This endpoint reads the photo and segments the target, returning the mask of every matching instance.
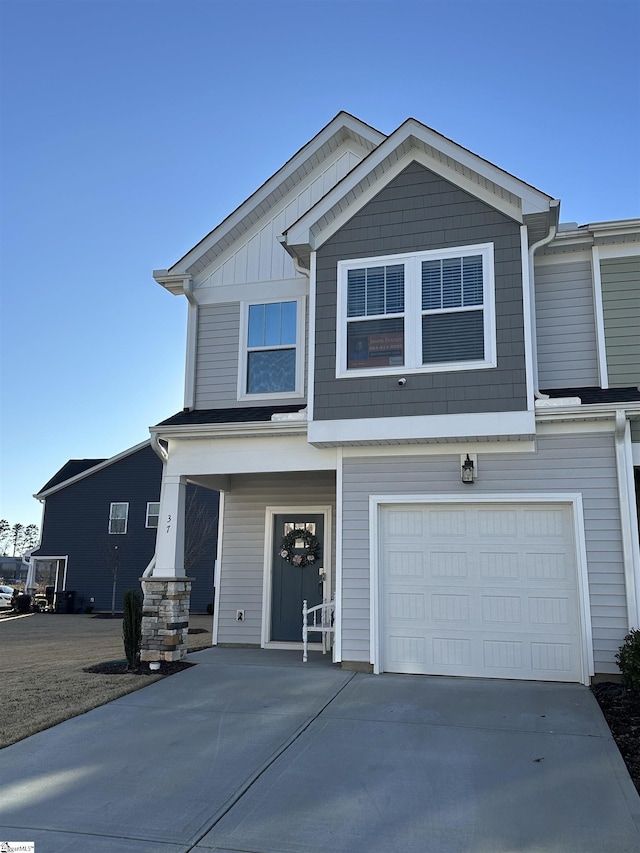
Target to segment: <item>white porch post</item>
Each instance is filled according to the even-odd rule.
[[[156,562],[151,577],[180,577],[185,575],[184,562],[184,536],[185,514],[186,481],[183,477],[171,475],[164,477],[162,487],[159,518],[156,542]]]
[[[141,579],[144,598],[143,607],[141,661],[173,661],[182,659],[187,653],[191,579],[185,576],[184,561],[184,540],[186,481],[184,477],[168,475],[163,478],[157,536],[155,565],[151,575]]]

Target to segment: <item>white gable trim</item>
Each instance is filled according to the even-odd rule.
[[[366,203],[414,160],[521,223],[525,214],[548,212],[552,198],[521,181],[437,133],[411,119],[398,129],[306,214],[302,217],[286,232],[285,239],[288,246],[306,245],[317,249]]]
[[[386,137],[385,135],[346,112],[341,112],[331,121],[311,140],[305,145],[244,202],[195,246],[170,268],[169,272],[174,275],[187,270],[220,241],[234,241],[267,211],[281,197],[286,194],[302,179],[302,175],[307,173],[323,159],[323,148],[337,147],[345,140],[352,139],[358,143],[373,147],[378,146]]]

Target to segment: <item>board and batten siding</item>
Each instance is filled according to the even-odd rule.
[[[592,276],[590,261],[581,261],[546,264],[535,270],[536,313],[539,386],[544,389],[599,386],[599,381]]]
[[[640,255],[620,258],[603,259],[600,263],[606,353],[609,384],[613,387],[626,387],[640,384]]]
[[[537,453],[479,454],[478,480],[470,487],[460,483],[459,455],[437,456],[393,456],[343,459],[343,523],[344,529],[342,587],[342,660],[368,662],[370,658],[369,495],[463,494],[470,500],[485,493],[509,495],[559,492],[582,493],[583,498],[595,666],[595,672],[618,672],[614,657],[627,631],[627,618],[614,442],[612,434],[540,436]]]
[[[520,234],[519,224],[414,161],[383,189],[319,249],[317,254],[315,384],[314,419],[321,420],[451,414],[477,412],[521,411],[527,409]],[[358,376],[336,379],[336,339],[337,265],[338,261],[486,243],[494,244],[496,296],[496,336],[498,367],[494,369],[415,373],[405,387],[399,388],[396,376]]]
[[[265,532],[265,507],[295,506],[303,513],[308,507],[327,506],[335,508],[336,476],[333,472],[302,472],[295,474],[239,475],[232,477],[229,491],[225,493],[220,581],[218,591],[219,601],[218,643],[261,644]],[[334,552],[335,534],[335,509],[332,516],[331,544]],[[237,609],[245,609],[245,622],[236,621]],[[332,555],[332,566],[336,558]]]
[[[203,274],[197,287],[213,287],[221,285],[234,285],[260,281],[293,278],[296,274],[292,259],[279,242],[278,237],[327,193],[353,168],[360,162],[365,151],[345,150],[336,153],[328,162],[324,161],[321,169],[315,169],[299,187],[277,206],[273,216],[254,228],[245,241],[240,243],[230,255],[225,254],[224,258]]]

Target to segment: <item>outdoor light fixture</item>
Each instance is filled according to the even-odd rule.
[[[476,474],[474,462],[468,453],[463,460],[461,456],[461,479],[464,484],[473,484]]]

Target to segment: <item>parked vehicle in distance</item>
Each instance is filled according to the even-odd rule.
[[[0,588],[0,608],[11,608],[14,591],[13,587],[1,585]]]

